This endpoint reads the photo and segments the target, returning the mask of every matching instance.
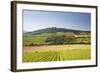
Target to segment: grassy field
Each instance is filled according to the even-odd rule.
[[[38,44],[36,45],[43,44],[48,44],[51,42],[46,42],[47,38],[52,36],[63,36],[63,35],[67,38],[64,40],[69,39],[71,38],[69,37],[73,37],[73,40],[69,41],[65,41],[63,42],[68,44],[69,43],[73,43],[78,44],[76,43],[80,44],[78,43],[84,43],[89,44],[91,39],[90,36],[90,34],[88,34],[84,33],[86,34],[79,33],[81,34],[77,34],[69,32],[70,33],[66,32],[68,33],[60,32],[56,32],[58,33],[47,33],[37,34],[33,35],[35,34],[26,36],[24,34],[23,39],[23,45],[26,46],[31,46],[33,44]],[[52,38],[53,38],[54,37],[52,37]]]
[[[90,47],[90,45],[82,44],[76,44],[78,45],[72,44],[74,45],[53,45],[39,46],[24,46],[23,49],[23,62],[43,62],[54,61],[58,61],[73,60],[86,60],[91,58],[90,55],[91,57],[90,50],[91,52]]]

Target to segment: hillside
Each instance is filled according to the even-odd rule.
[[[36,34],[49,33],[62,32],[69,32],[78,33],[83,32],[90,33],[90,31],[75,30],[71,29],[61,28],[52,27],[50,28],[41,29],[29,32],[24,32],[24,34]]]

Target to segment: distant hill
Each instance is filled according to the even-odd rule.
[[[75,33],[82,32],[87,32],[88,33],[89,32],[90,34],[90,31],[88,31],[76,30],[63,28],[52,27],[50,28],[41,29],[34,31],[28,32],[24,32],[24,34],[38,34],[45,33],[49,33],[62,32],[71,32]]]

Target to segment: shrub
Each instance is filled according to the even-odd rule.
[[[47,38],[45,42],[52,44],[62,44],[66,41],[66,37],[62,35],[61,36],[55,35],[57,36],[51,36]]]

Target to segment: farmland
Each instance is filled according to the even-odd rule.
[[[76,45],[55,45],[51,46],[53,45],[47,46],[36,46],[24,47],[23,50],[24,48],[23,53],[23,62],[41,62],[54,61],[58,61],[73,60],[85,60],[83,59],[87,60],[85,59],[90,59],[90,45],[88,45],[80,44],[82,45],[78,44]]]
[[[54,61],[58,61],[75,60],[86,60],[91,59],[91,33],[90,31],[86,31],[74,30],[62,28],[58,28],[52,27],[54,28],[48,28],[35,31],[31,32],[27,32],[23,34],[23,62],[43,62]]]
[[[23,45],[26,46],[39,45],[48,45],[52,44],[53,46],[54,42],[55,44],[58,39],[60,40],[58,41],[63,41],[63,45],[64,44],[71,44],[69,43],[74,44],[84,44],[82,43],[86,44],[90,44],[90,39],[91,41],[90,34],[91,33],[82,33],[84,34],[80,33],[76,34],[71,32],[66,32],[68,33],[62,32],[58,32],[56,33],[47,33],[37,34],[33,34],[26,36],[23,37]],[[53,41],[48,41],[48,39],[55,40],[52,42]],[[62,44],[62,43],[60,43],[58,44]],[[64,39],[61,39],[62,38]]]

